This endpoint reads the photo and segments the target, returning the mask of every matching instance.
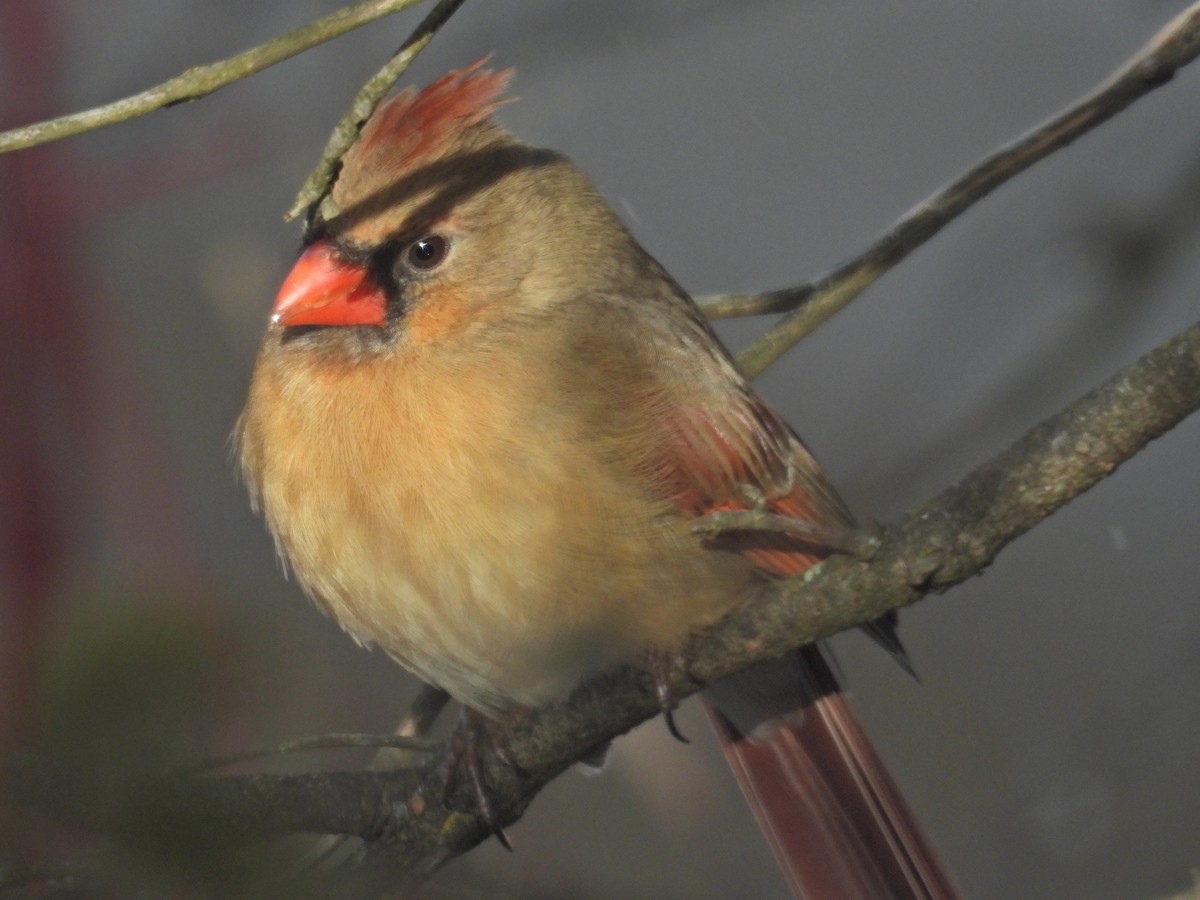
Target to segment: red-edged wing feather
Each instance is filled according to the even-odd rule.
[[[750,739],[719,707],[707,705],[725,753],[795,895],[806,898],[955,898],[961,894],[855,717],[821,646],[812,646],[720,686],[721,701],[738,705],[740,694],[759,707],[764,689],[777,694],[771,708],[804,712],[784,715]],[[669,491],[680,507],[696,517],[718,509],[748,508],[744,485],[759,489],[773,512],[824,525],[850,525],[850,515],[803,444],[741,377],[689,303],[667,308],[672,338],[683,361],[675,396],[678,400],[673,423]],[[820,547],[777,534],[744,534],[722,539],[723,547],[741,552],[767,574],[784,577],[804,571],[826,555]]]

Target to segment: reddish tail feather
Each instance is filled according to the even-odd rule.
[[[805,699],[801,720],[786,719],[765,739],[748,738],[711,703],[705,703],[726,757],[795,896],[809,900],[886,900],[904,898],[955,898],[962,895],[866,736],[820,646],[798,650],[790,668],[796,678],[795,694]]]

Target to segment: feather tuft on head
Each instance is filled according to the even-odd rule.
[[[446,74],[418,92],[411,87],[393,97],[380,106],[365,125],[353,153],[360,165],[368,159],[384,161],[390,169],[408,169],[425,157],[435,156],[471,126],[489,117],[503,101],[501,97],[513,74],[512,68],[495,72],[481,68],[490,57],[484,57],[469,66]]]

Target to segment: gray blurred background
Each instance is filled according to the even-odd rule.
[[[0,299],[7,349],[0,352],[0,741],[18,746],[43,733],[185,759],[320,731],[387,731],[413,691],[409,679],[380,655],[358,649],[281,577],[270,542],[234,477],[227,444],[270,302],[298,247],[299,228],[280,219],[350,97],[415,24],[423,8],[366,28],[202,101],[0,162]],[[516,66],[515,103],[500,118],[527,141],[563,150],[588,171],[647,248],[695,295],[791,285],[855,252],[914,203],[977,159],[1093,86],[1186,4],[1153,0],[858,3],[683,0],[472,0],[454,18],[405,79],[420,84],[493,51],[495,66]],[[917,686],[855,634],[836,641],[862,717],[969,897],[1160,897],[1185,889],[1200,858],[1199,420],[1191,419],[1004,553],[981,578],[905,613],[902,629],[923,682]],[[1200,308],[1200,69],[1178,79],[966,214],[761,379],[760,388],[808,440],[858,514],[888,522],[1012,442],[1027,428],[1195,319]],[[786,891],[695,706],[680,716],[693,745],[678,745],[656,721],[619,742],[603,778],[564,775],[511,831],[516,855],[486,844],[437,879],[446,895],[603,898],[785,898]],[[190,0],[5,0],[0,5],[0,118],[6,127],[119,98],[202,62],[222,58],[337,7],[333,0],[243,3]],[[42,826],[0,811],[0,838],[22,854]],[[745,346],[768,322],[746,319],[720,327],[731,346]]]

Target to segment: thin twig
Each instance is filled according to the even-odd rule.
[[[440,0],[392,57],[359,91],[348,110],[335,127],[316,167],[305,181],[291,207],[285,215],[285,220],[290,220],[303,213],[310,222],[323,201],[329,193],[336,178],[342,156],[355,141],[363,125],[379,103],[441,27],[462,4],[464,0]]]
[[[439,743],[412,736],[395,734],[384,735],[357,733],[343,733],[310,736],[267,747],[254,748],[204,760],[179,768],[175,774],[186,775],[223,768],[243,762],[278,756],[324,749],[370,748],[375,749],[394,749],[426,754],[436,751]]]
[[[1047,122],[993,153],[902,217],[866,250],[805,284],[761,294],[702,298],[698,301],[707,315],[716,318],[793,310],[738,356],[738,364],[748,377],[756,377],[786,352],[961,213],[1008,180],[1105,121],[1151,91],[1171,80],[1176,72],[1200,55],[1200,1],[1178,16],[1130,60],[1093,91]]]
[[[191,68],[169,80],[142,92],[106,105],[0,133],[0,153],[34,146],[132,119],[166,107],[201,98],[221,88],[370,22],[415,5],[422,0],[367,0],[343,8],[311,23],[227,59]]]

